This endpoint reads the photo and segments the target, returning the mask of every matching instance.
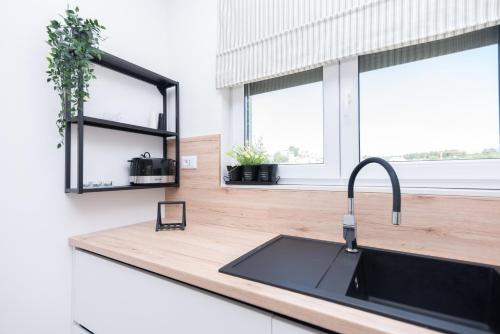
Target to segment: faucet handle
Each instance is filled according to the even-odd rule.
[[[399,212],[393,211],[392,216],[392,224],[395,225],[400,225],[401,223],[401,212]]]
[[[352,253],[356,253],[358,252],[357,248],[356,235],[356,223],[354,215],[350,214],[346,214],[348,215],[344,215],[343,222],[343,235],[344,239],[346,242],[346,246],[345,250],[348,252]]]
[[[350,214],[345,214],[343,218],[343,227],[346,228],[350,228],[355,229],[356,227],[356,223],[354,215]]]

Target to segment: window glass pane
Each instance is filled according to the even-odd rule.
[[[360,93],[360,159],[372,156],[378,156],[394,161],[500,158],[498,63],[498,44],[478,48],[361,73],[359,77]]]
[[[250,126],[251,140],[254,145],[262,143],[273,162],[283,164],[306,164],[323,163],[323,98],[322,81],[321,81],[288,88],[276,90],[260,94],[250,96]]]

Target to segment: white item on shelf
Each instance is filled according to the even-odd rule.
[[[149,118],[149,127],[154,128],[156,129],[158,125],[158,113],[152,112],[151,111]]]

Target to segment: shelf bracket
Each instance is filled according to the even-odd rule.
[[[166,86],[164,85],[156,85],[156,87],[162,96],[165,96],[166,94]]]

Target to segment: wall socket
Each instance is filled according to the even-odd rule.
[[[181,159],[181,168],[184,169],[196,169],[197,167],[197,156],[182,156]]]

